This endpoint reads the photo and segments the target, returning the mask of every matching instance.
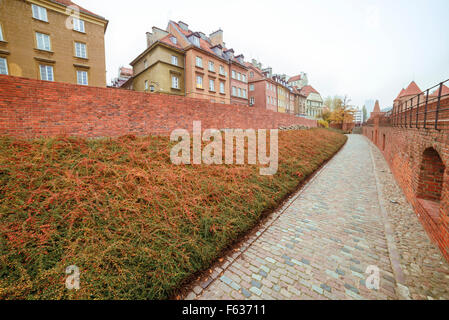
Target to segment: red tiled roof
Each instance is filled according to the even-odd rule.
[[[380,101],[376,100],[375,105],[373,112],[378,113],[380,113],[381,112],[379,102]]]
[[[294,76],[290,78],[289,78],[288,82],[292,82],[294,81],[301,80],[301,75],[297,75],[295,76]]]
[[[441,96],[442,94],[442,96],[449,95],[449,88],[447,86],[443,85],[442,90]],[[434,97],[438,97],[439,91],[439,86],[430,96]]]
[[[319,93],[319,92],[315,90],[312,86],[308,85],[309,86],[305,86],[301,89],[301,93],[305,95],[307,97],[312,93],[320,94]]]
[[[421,90],[413,80],[408,87],[404,91],[401,96],[401,97],[406,96],[418,95],[419,94],[422,92]]]
[[[177,38],[174,35],[170,34],[159,40],[159,41],[166,44],[179,49],[182,49],[181,45],[180,45],[178,40],[176,44],[174,44],[171,40],[172,37]]]
[[[403,87],[399,94],[395,100],[395,101],[402,97],[403,94],[405,90]]]
[[[49,0],[51,1],[68,7],[69,6],[75,6],[79,8],[81,12],[82,12],[96,16],[101,18],[104,19],[103,17],[88,10],[80,6],[69,0]]]

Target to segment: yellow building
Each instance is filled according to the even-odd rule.
[[[106,87],[105,49],[104,36],[108,23],[106,19],[76,5],[68,0],[0,0],[0,74],[7,74],[15,76],[85,85]]]
[[[184,75],[185,63],[185,55],[177,40],[173,35],[169,34],[162,30],[158,29],[161,33],[155,32],[156,37],[149,40],[149,47],[133,61],[129,64],[133,67],[133,77],[126,82],[122,87],[138,91],[155,92],[178,95],[185,95],[185,79]]]

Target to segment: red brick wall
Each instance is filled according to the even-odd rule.
[[[157,134],[167,135],[176,128],[192,130],[192,121],[202,121],[202,129],[213,128],[272,129],[296,124],[312,127],[317,127],[316,121],[246,106],[225,105],[197,99],[159,94],[153,94],[106,88],[88,87],[7,76],[0,76],[0,135],[16,136],[29,138],[38,136],[71,135],[89,137],[114,137],[130,134],[138,135]]]
[[[439,247],[445,257],[449,262],[449,147],[449,131],[438,131],[434,129],[426,129],[387,127],[373,125],[375,126],[364,126],[363,131],[364,135],[374,142],[377,141],[377,145],[385,157],[397,181],[403,190],[408,200],[414,208],[421,222],[432,239]],[[423,175],[429,167],[426,164],[426,159],[429,154],[429,148],[433,148],[438,154],[445,167],[442,184],[441,198],[439,203],[422,201],[422,194],[420,194],[420,184],[423,183]],[[431,173],[427,171],[427,178],[430,179],[435,176],[435,172]],[[431,170],[440,170],[444,167],[438,165]]]

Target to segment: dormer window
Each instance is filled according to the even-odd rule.
[[[171,37],[170,39],[172,43],[176,45],[177,43],[177,38],[175,37]]]
[[[192,42],[195,46],[199,47],[200,45],[200,41],[199,37],[195,36],[192,36],[191,39]]]

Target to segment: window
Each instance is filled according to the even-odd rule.
[[[87,71],[77,71],[77,83],[80,85],[88,85],[88,75]]]
[[[147,80],[145,80],[145,90],[146,92],[149,88],[149,81]]]
[[[270,103],[270,98],[271,97],[267,96],[267,103]]]
[[[254,91],[254,84],[251,84],[249,87],[250,92],[251,91]]]
[[[268,82],[266,85],[267,90],[269,90],[270,86]]]
[[[236,87],[232,87],[232,95],[235,96],[237,95],[237,91]]]
[[[220,93],[225,93],[225,83],[221,81],[220,82]]]
[[[196,65],[197,67],[201,67],[202,69],[203,65],[202,62],[202,58],[200,57],[196,57]]]
[[[223,66],[221,64],[219,68],[219,72],[222,76],[223,75],[225,74],[225,70]]]
[[[213,79],[210,79],[209,82],[209,90],[211,91],[215,91],[215,83]]]
[[[50,35],[49,37],[49,35],[36,32],[36,34],[37,48],[41,50],[51,51]]]
[[[85,33],[85,25],[83,20],[77,18],[73,18],[73,30],[78,31],[84,33]]]
[[[236,79],[236,73],[233,69],[232,71],[232,78],[235,79]]]
[[[179,78],[176,76],[172,76],[172,88],[177,89],[179,89]]]
[[[196,79],[196,87],[202,89],[203,87],[203,80],[202,76],[197,76]]]
[[[214,63],[215,62],[209,61],[209,71],[214,72],[215,72]]]
[[[193,39],[194,46],[195,45],[199,47],[200,45],[200,41],[198,37],[194,36]]]
[[[5,58],[1,58],[0,56],[0,74],[7,75],[8,75],[8,71],[7,60]]]
[[[239,73],[237,73],[237,80],[239,80],[240,82],[241,78],[241,74]]]
[[[1,23],[0,26],[0,41],[4,41],[3,33]]]
[[[252,97],[250,99],[250,105],[254,105],[255,103],[255,99],[256,98]]]
[[[178,65],[178,57],[176,56],[172,56],[172,60],[171,58],[172,62],[173,65]]]
[[[32,5],[32,10],[33,18],[43,21],[48,22],[47,16],[47,12],[46,8],[33,4]]]
[[[240,88],[238,88],[238,97],[242,97],[242,89]]]
[[[250,74],[250,78],[253,78],[254,76],[254,72],[251,71]]]
[[[243,75],[242,73],[242,81],[246,83],[246,75]]]
[[[54,81],[53,71],[53,67],[48,65],[40,65],[40,72],[41,80],[50,81]]]
[[[77,42],[75,42],[75,53],[76,57],[83,58],[87,58],[87,53],[86,44]]]
[[[243,89],[243,98],[247,98],[247,90],[245,89]]]
[[[177,38],[175,37],[171,37],[170,39],[173,44],[177,44]]]

